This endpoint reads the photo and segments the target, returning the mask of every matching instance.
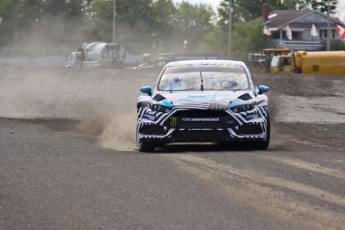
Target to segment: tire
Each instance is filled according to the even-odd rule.
[[[259,150],[267,150],[268,146],[269,148],[270,138],[270,134],[271,130],[269,129],[271,129],[270,124],[270,118],[267,110],[267,126],[266,128],[267,132],[266,141],[256,143],[256,148]]]
[[[139,141],[138,136],[138,127],[137,125],[136,132],[136,144],[139,149],[139,152],[154,152],[154,150],[156,146],[154,142]]]
[[[144,142],[141,142],[139,149],[140,152],[154,152],[155,147],[155,143],[151,142],[147,142],[143,141]]]

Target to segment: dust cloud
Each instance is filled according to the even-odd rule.
[[[121,151],[132,151],[136,149],[135,142],[136,114],[119,115],[114,114],[110,115],[106,115],[100,116],[90,119],[83,120],[77,125],[76,130],[77,133],[84,135],[94,136],[97,140],[101,147]]]
[[[103,131],[101,135],[98,136],[98,140],[103,148],[107,148],[124,151],[128,151],[136,149],[135,142],[135,136],[136,118],[136,114],[126,115],[128,116],[123,115],[111,116],[108,123]]]
[[[146,85],[153,85],[157,76],[156,74],[150,74],[128,70],[96,69],[68,69],[61,67],[21,67],[1,66],[0,77],[0,118],[30,119],[41,120],[53,120],[62,127],[66,127],[66,121],[74,121],[75,127],[70,128],[68,131],[73,132],[79,135],[86,135],[96,139],[101,147],[122,151],[132,151],[136,149],[135,142],[136,110],[136,99],[141,95],[139,88]]]

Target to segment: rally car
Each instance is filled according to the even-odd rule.
[[[171,62],[165,65],[160,74],[153,89],[149,86],[142,87],[140,91],[149,95],[139,97],[137,103],[137,114],[136,143],[140,152],[153,152],[156,146],[162,143],[181,142],[228,142],[230,146],[232,142],[249,142],[253,147],[263,150],[268,148],[270,140],[270,120],[268,110],[268,97],[262,93],[269,91],[267,86],[256,86],[246,65],[242,61],[219,60],[194,60],[192,61],[183,61]]]

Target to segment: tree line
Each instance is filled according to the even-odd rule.
[[[116,0],[116,41],[125,45],[132,53],[147,52],[204,52],[206,45],[206,38],[209,51],[227,56],[229,12],[229,0],[222,0],[216,11],[210,6],[204,4],[194,5],[187,2],[176,3],[172,0]],[[79,44],[97,41],[112,42],[113,0],[0,0],[0,17],[2,21],[0,25],[0,47],[15,46],[19,47],[26,46],[53,46]],[[250,52],[258,51],[268,46],[270,38],[262,33],[263,26],[262,22],[254,22],[253,19],[259,18],[262,14],[262,4],[269,4],[270,10],[289,10],[318,9],[326,13],[328,0],[268,0],[264,1],[246,0],[232,0],[232,51]],[[337,1],[333,0],[331,4],[331,12],[335,13]]]

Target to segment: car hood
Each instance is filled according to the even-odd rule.
[[[245,91],[209,91],[197,92],[193,91],[173,92],[172,93],[164,91],[160,91],[153,95],[153,99],[159,101],[170,103],[174,106],[182,106],[187,104],[190,105],[213,104],[219,104],[228,106],[228,105],[236,100],[240,97],[246,95],[246,100],[254,98],[253,92],[250,89]]]

